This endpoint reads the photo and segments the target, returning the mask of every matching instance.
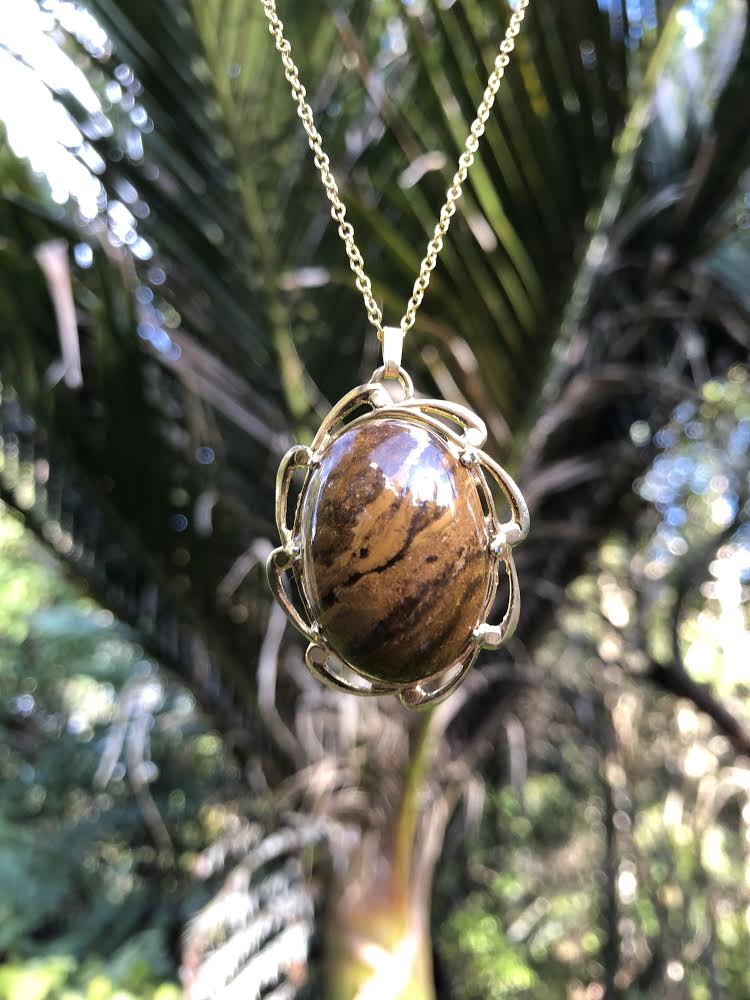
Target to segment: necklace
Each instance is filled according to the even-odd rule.
[[[529,0],[517,1],[400,326],[385,327],[344,205],[273,0],[260,0],[335,220],[370,321],[382,344],[383,363],[366,383],[348,392],[329,412],[310,446],[294,445],[281,460],[276,487],[276,520],[282,544],[269,555],[268,574],[273,593],[293,625],[309,640],[305,661],[311,673],[331,687],[358,695],[395,694],[407,708],[424,708],[445,698],[461,683],[482,648],[496,650],[513,634],[521,608],[512,548],[527,536],[530,520],[524,499],[511,477],[481,449],[487,438],[485,423],[464,405],[415,397],[412,380],[401,364],[404,337],[413,326],[505,72]],[[499,624],[487,623],[503,566],[510,591],[506,613]],[[302,471],[303,481],[291,525],[288,518],[289,494],[295,474]],[[488,479],[499,487],[511,516],[500,521]],[[298,610],[284,583],[290,573],[302,611]]]

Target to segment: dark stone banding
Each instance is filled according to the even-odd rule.
[[[344,580],[336,584],[333,590],[334,594],[351,587],[362,578],[371,574],[380,574],[397,565],[407,554],[416,535],[426,527],[432,517],[439,516],[426,510],[427,505],[422,503],[418,511],[414,516],[405,540],[400,549],[389,559],[381,565],[376,565],[365,571],[354,572]],[[327,591],[321,598],[323,604],[331,605],[330,595]]]
[[[403,420],[388,418],[372,420],[345,430],[324,455],[320,466],[312,473],[302,501],[301,526],[304,543],[302,584],[308,601],[333,649],[368,676],[405,683],[427,677],[453,664],[463,650],[482,612],[491,563],[484,509],[473,477],[435,432]]]

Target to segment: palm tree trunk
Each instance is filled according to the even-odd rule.
[[[377,832],[364,835],[346,877],[334,893],[326,929],[326,1000],[435,1000],[430,925],[430,897],[436,847],[422,851],[416,841],[421,817],[421,795],[432,754],[434,731],[434,715],[424,716],[405,776],[403,793],[390,839]]]
[[[386,884],[371,880],[361,868],[358,876],[345,886],[331,914],[327,927],[326,968],[326,1000],[435,1000],[432,970],[432,955],[427,900],[409,898],[409,892],[393,893]]]

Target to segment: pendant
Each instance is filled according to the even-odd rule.
[[[530,520],[525,502],[513,479],[481,449],[487,438],[484,422],[465,406],[415,397],[410,376],[384,350],[385,363],[366,384],[352,390],[335,405],[324,421],[310,446],[293,446],[284,457],[277,476],[276,517],[282,545],[271,553],[267,564],[271,589],[291,622],[309,641],[305,661],[312,674],[331,687],[357,695],[395,694],[406,707],[419,710],[443,700],[462,682],[481,649],[497,650],[517,627],[520,605],[512,547],[527,536]],[[498,625],[486,623],[496,594],[501,565],[508,579],[509,599],[505,616]],[[487,477],[501,489],[511,517],[501,524]],[[295,474],[301,470],[303,479],[292,523],[288,523],[289,493]],[[299,611],[284,585],[289,573],[298,594]],[[391,379],[400,386],[402,398],[394,400],[385,384]]]

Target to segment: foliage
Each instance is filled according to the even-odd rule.
[[[458,998],[590,996],[589,984],[602,982],[628,998],[663,996],[678,988],[691,998],[744,997],[750,990],[746,957],[750,948],[750,892],[747,879],[747,845],[750,832],[750,780],[736,750],[750,751],[750,714],[747,703],[748,494],[747,441],[750,398],[747,368],[736,366],[725,381],[707,383],[701,400],[681,404],[657,434],[658,457],[638,488],[649,504],[629,531],[606,540],[590,570],[575,581],[536,664],[542,676],[502,719],[512,784],[487,790],[483,820],[466,854],[468,881],[453,884],[457,872],[439,874],[438,895],[452,914],[435,929]],[[684,697],[653,693],[648,677]],[[735,713],[736,731],[726,730],[725,710]],[[649,433],[645,426],[634,426],[633,435]]]
[[[86,598],[79,595],[4,507],[0,515],[0,836],[0,955],[0,996],[12,1000],[57,997],[105,1000],[109,997],[174,1000],[176,988],[158,983],[175,975],[174,949],[184,920],[207,896],[190,874],[197,852],[216,835],[215,802],[229,802],[237,777],[223,755],[220,743],[203,725],[187,692],[163,679],[130,632]]]
[[[525,608],[517,642],[501,660],[484,662],[463,691],[419,728],[391,705],[354,706],[314,687],[267,596],[260,568],[273,533],[272,500],[276,461],[293,436],[306,439],[333,398],[376,365],[371,341],[258,7],[243,0],[91,0],[97,23],[74,5],[51,0],[41,6],[47,61],[12,37],[0,57],[31,69],[69,128],[69,156],[88,178],[87,198],[67,204],[54,176],[47,190],[3,154],[0,213],[0,487],[5,498],[134,633],[116,643],[144,644],[109,711],[110,747],[118,744],[117,712],[151,684],[134,669],[139,658],[156,657],[187,684],[223,736],[195,736],[192,756],[212,759],[231,786],[238,766],[253,802],[203,812],[172,830],[168,795],[154,798],[178,857],[212,835],[242,844],[247,824],[261,820],[263,840],[312,816],[325,832],[311,857],[302,841],[277,861],[299,864],[284,891],[299,892],[305,935],[314,921],[327,939],[328,988],[388,960],[393,939],[416,938],[423,957],[431,879],[446,827],[462,799],[475,820],[485,785],[488,808],[472,854],[457,819],[449,826],[434,909],[440,953],[458,995],[579,990],[588,997],[686,981],[697,997],[716,987],[695,958],[711,957],[723,989],[743,997],[742,920],[722,918],[729,879],[739,882],[738,828],[730,816],[699,830],[707,785],[689,777],[702,754],[680,697],[712,719],[730,748],[708,744],[712,781],[736,780],[732,755],[749,747],[735,679],[709,659],[727,622],[705,606],[734,581],[734,635],[744,614],[734,534],[713,545],[705,512],[682,478],[693,439],[721,482],[711,502],[740,518],[747,461],[740,368],[749,344],[747,211],[749,35],[742,1],[534,4],[410,347],[420,387],[467,403],[487,417],[494,450],[517,471],[531,505],[534,533],[518,552]],[[341,0],[326,7],[288,3],[287,26],[379,295],[390,316],[404,300],[504,25],[477,2]],[[232,854],[219,904],[239,878],[245,918],[236,925],[223,914],[194,949],[228,996],[248,981],[287,996],[307,970],[257,969],[275,941],[253,935],[254,910],[274,870],[251,870],[252,844]],[[71,273],[37,265],[39,247],[61,238],[74,248]],[[75,299],[76,329],[57,324],[51,301],[62,294]],[[681,795],[683,822],[658,824],[664,791]],[[200,769],[183,809],[221,792]],[[677,912],[689,889],[712,910],[711,922]],[[705,835],[723,864],[704,877],[695,864]],[[54,76],[56,43],[83,72]],[[147,834],[134,809],[118,851]],[[100,769],[71,733],[84,779]],[[84,625],[40,617],[59,639]],[[696,579],[715,554],[728,579]],[[422,961],[418,993],[431,996],[431,974]],[[654,743],[650,756],[627,755],[644,737]],[[157,859],[153,884],[169,887],[167,868]],[[167,843],[152,811],[148,838]],[[90,689],[76,681],[67,694],[87,700]],[[491,758],[499,727],[508,753]],[[634,880],[655,890],[630,900]],[[661,870],[668,845],[677,870]],[[68,262],[61,244],[44,252]],[[707,445],[712,414],[718,438]]]

